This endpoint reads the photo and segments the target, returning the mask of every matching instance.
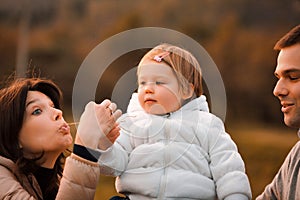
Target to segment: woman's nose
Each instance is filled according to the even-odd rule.
[[[56,108],[54,108],[54,119],[57,120],[61,119],[63,114],[61,110]]]

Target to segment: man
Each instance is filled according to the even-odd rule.
[[[300,24],[291,30],[278,41],[273,49],[279,50],[276,69],[274,74],[278,79],[275,87],[273,93],[280,100],[281,106],[281,110],[284,115],[284,122],[287,126],[295,128],[300,128]],[[257,200],[270,200],[268,199],[277,200],[293,200],[300,199],[300,142],[298,142],[292,149],[286,158],[280,169],[271,183],[267,185],[263,193],[255,199]]]

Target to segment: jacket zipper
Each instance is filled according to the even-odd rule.
[[[165,127],[164,132],[165,130],[165,139],[164,144],[166,148],[165,147],[164,154],[163,172],[162,178],[161,176],[161,180],[160,187],[158,197],[159,200],[163,200],[165,195],[166,186],[167,182],[167,173],[168,169],[167,165],[169,164],[170,160],[170,156],[169,151],[167,147],[169,145],[170,139],[170,123],[168,119],[170,118],[171,114],[172,113],[168,113],[166,116]]]

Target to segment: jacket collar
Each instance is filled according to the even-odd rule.
[[[209,112],[209,109],[208,104],[204,95],[201,95],[201,96],[188,102],[179,109],[182,110],[197,110],[207,112]],[[143,111],[143,110],[139,103],[138,99],[138,95],[137,93],[133,93],[128,106],[127,112],[129,113]]]
[[[20,171],[15,163],[11,160],[2,156],[0,156],[0,166],[2,166],[9,170],[12,174],[22,186],[29,194],[35,197],[35,199],[43,200],[41,199],[43,199],[41,190],[35,177],[31,174],[27,176],[26,176],[22,173]]]

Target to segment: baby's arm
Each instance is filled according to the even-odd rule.
[[[210,129],[208,134],[210,138],[209,151],[210,156],[211,160],[210,166],[213,178],[216,183],[217,193],[219,199],[233,200],[237,199],[242,200],[244,199],[247,200],[252,198],[251,190],[248,178],[245,172],[245,168],[244,163],[239,153],[236,145],[229,135],[225,131],[224,124],[219,118],[213,117]]]
[[[122,174],[125,170],[127,166],[128,162],[128,154],[126,151],[119,143],[115,142],[111,147],[104,151],[99,150],[101,153],[98,163],[100,166],[100,173],[104,175],[118,176]]]
[[[101,167],[101,174],[109,175],[118,176],[125,171],[127,167],[129,154],[130,154],[133,148],[133,147],[130,140],[130,134],[126,133],[125,131],[121,129],[120,131],[120,135],[114,143],[114,144],[104,151],[100,150],[101,154],[100,158],[98,162]],[[125,116],[124,114],[120,119]]]

